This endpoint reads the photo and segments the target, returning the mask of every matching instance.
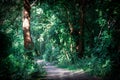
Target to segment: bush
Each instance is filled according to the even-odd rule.
[[[98,76],[103,77],[108,73],[110,72],[111,68],[111,62],[108,57],[108,60],[107,58],[105,59],[94,56],[90,56],[92,57],[86,57],[80,61],[80,64],[82,64],[78,66],[82,66],[82,67],[85,71],[90,73],[90,74]],[[84,64],[83,65],[83,63],[84,63]]]

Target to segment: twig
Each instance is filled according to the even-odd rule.
[[[31,6],[36,5],[34,4],[38,1],[36,0],[29,6],[33,7]]]
[[[103,25],[99,33],[98,38],[99,39],[102,33]]]

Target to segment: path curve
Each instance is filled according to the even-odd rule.
[[[95,77],[92,77],[86,74],[85,72],[81,71],[73,71],[75,72],[72,71],[60,68],[59,68],[48,62],[43,61],[45,60],[38,60],[40,59],[36,60],[37,64],[39,65],[43,64],[41,65],[44,65],[44,67],[47,73],[46,77],[44,78],[47,78],[43,80],[102,80]]]

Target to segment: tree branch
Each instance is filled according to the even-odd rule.
[[[34,4],[38,1],[36,0],[29,6],[33,7],[31,6],[36,5]]]
[[[102,35],[103,25],[98,35],[98,39],[100,39],[101,33]]]

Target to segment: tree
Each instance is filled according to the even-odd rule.
[[[68,4],[65,2],[64,2],[67,6],[64,5],[67,15],[67,22],[69,27],[71,39],[72,37],[76,44],[75,46],[77,47],[75,48],[77,53],[80,59],[83,55],[84,51],[84,38],[83,40],[84,34],[84,18],[85,14],[84,11],[85,13],[85,8],[87,1],[87,0],[86,1],[82,0],[76,1],[78,0],[73,0],[75,1],[69,1],[69,4]],[[72,44],[70,47],[70,48],[72,52]],[[75,27],[78,25],[79,23],[79,27]],[[77,14],[79,11],[79,15]],[[71,15],[72,13],[72,17]],[[76,10],[73,10],[74,9]],[[77,18],[78,17],[80,18]]]
[[[30,50],[33,49],[33,44],[30,32],[30,10],[31,8],[29,0],[24,0],[24,4],[23,15],[23,29],[24,41],[24,45],[25,49],[26,49]]]
[[[81,0],[77,2],[76,0],[76,6],[77,4],[80,5],[79,8],[80,20],[79,19],[80,28],[76,30],[75,34],[76,32],[78,37],[78,38],[76,42],[76,50],[78,54],[78,55],[80,59],[83,55],[84,51],[84,38],[83,40],[84,34],[84,12],[85,8],[84,10],[85,6],[85,1],[84,0]],[[80,3],[82,4],[79,4]]]

